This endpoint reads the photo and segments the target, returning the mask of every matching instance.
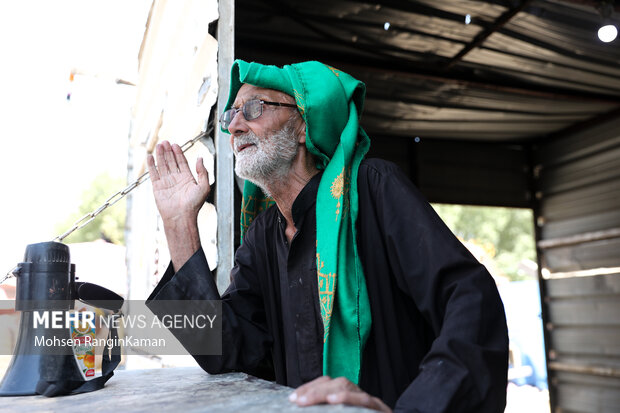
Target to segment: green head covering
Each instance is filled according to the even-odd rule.
[[[324,170],[319,186],[316,203],[317,238],[316,253],[320,305],[324,328],[324,345],[323,366],[324,374],[334,377],[344,376],[358,384],[363,350],[371,325],[370,308],[364,275],[357,249],[355,224],[358,213],[357,176],[360,163],[370,145],[370,140],[359,124],[365,93],[365,85],[342,71],[315,61],[287,65],[282,68],[237,60],[232,65],[230,93],[226,109],[230,108],[242,84],[246,83],[256,86],[281,91],[294,97],[298,108],[306,124],[306,145],[310,153],[316,156],[319,168]],[[242,236],[254,217],[269,205],[269,201],[258,187],[246,180],[244,189],[241,213],[241,230]]]

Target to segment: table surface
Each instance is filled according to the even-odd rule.
[[[327,412],[342,412],[351,413],[372,411],[367,409],[338,405],[323,405],[300,408],[288,401],[288,395],[292,392],[291,388],[253,377],[243,373],[232,373],[216,375],[209,375],[198,367],[183,367],[146,370],[118,370],[102,390],[75,395],[51,398],[41,396],[5,397],[0,398],[0,411],[21,412],[107,412],[114,411],[118,413],[131,412],[165,412],[174,411],[178,413],[195,412],[291,412],[304,413]]]

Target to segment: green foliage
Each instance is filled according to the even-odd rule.
[[[511,280],[516,280],[527,278],[518,269],[519,262],[523,259],[536,260],[532,211],[525,209],[438,204],[432,204],[434,208],[453,233],[464,241],[472,241],[481,245],[492,244],[495,251],[493,258],[498,269]]]
[[[117,244],[124,244],[124,234],[126,211],[126,207],[125,198],[118,202],[101,213],[94,220],[84,227],[67,237],[63,242],[68,243],[87,242],[99,239],[104,239]],[[56,225],[56,233],[60,234],[70,229],[76,221],[100,206],[112,195],[127,185],[124,178],[112,178],[109,174],[105,173],[96,177],[88,188],[81,194],[81,204],[77,212],[68,217],[65,221]]]

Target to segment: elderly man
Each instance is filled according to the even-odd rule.
[[[242,244],[237,251],[230,286],[222,297],[223,327],[223,355],[194,357],[207,372],[244,371],[296,388],[289,400],[301,406],[324,403],[360,405],[383,411],[397,410],[421,412],[503,412],[506,394],[508,342],[503,307],[492,278],[450,232],[411,183],[393,164],[379,160],[362,160],[369,147],[369,138],[359,125],[365,90],[364,85],[344,72],[314,61],[278,67],[237,61],[232,66],[230,98],[219,122],[229,132],[236,159],[235,172],[246,180],[242,209]],[[197,161],[195,180],[179,146],[163,142],[156,147],[157,167],[152,156],[148,161],[156,203],[162,217],[172,263],[149,299],[220,299],[199,241],[196,217],[209,192],[207,173],[201,160]]]

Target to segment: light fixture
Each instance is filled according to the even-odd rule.
[[[609,22],[614,11],[614,0],[601,0],[596,7],[603,21],[603,25],[599,28],[598,32],[598,36],[601,41],[605,43],[609,43],[616,39],[618,32],[617,27]]]
[[[599,30],[598,31],[598,36],[599,38],[602,42],[607,43],[611,42],[617,38],[618,32],[617,27],[611,24],[601,26]]]
[[[468,13],[465,17],[465,24],[468,25],[471,23],[471,15],[469,14]]]
[[[387,30],[385,31],[389,30],[389,29],[391,25],[389,22],[385,22],[384,25],[384,30]]]

